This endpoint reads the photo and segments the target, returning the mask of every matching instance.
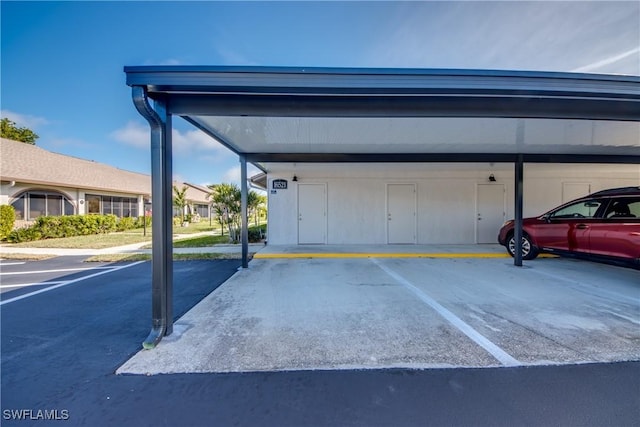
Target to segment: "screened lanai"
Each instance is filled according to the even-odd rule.
[[[240,157],[243,223],[242,242],[242,266],[248,266],[247,208],[247,162],[252,163],[267,174],[276,165],[284,163],[381,163],[487,162],[511,164],[514,169],[516,241],[520,241],[522,233],[523,165],[527,163],[587,163],[640,164],[640,77],[570,73],[474,70],[302,68],[277,67],[134,66],[125,68],[127,83],[131,88],[135,107],[150,124],[151,136],[153,221],[152,330],[144,345],[151,348],[164,336],[172,333],[172,228],[171,216],[172,150],[171,133],[173,117],[180,116],[211,137],[211,144],[221,143]],[[513,264],[522,267],[522,255],[517,251]]]

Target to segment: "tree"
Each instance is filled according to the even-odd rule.
[[[215,188],[218,186],[215,184],[211,184],[207,186],[211,191],[207,196],[208,200],[209,198],[212,214],[215,213],[216,218],[221,228],[221,235],[224,236],[225,234],[225,227],[224,216],[223,218],[224,213],[221,205],[220,205],[214,201]]]
[[[181,224],[184,223],[184,210],[188,203],[186,195],[187,190],[187,186],[183,186],[180,190],[174,184],[173,189],[174,194],[173,201],[173,205],[178,208],[180,212]]]
[[[236,184],[223,183],[211,186],[212,192],[210,197],[212,201],[212,205],[217,215],[222,228],[227,227],[229,234],[231,240],[235,242],[239,241],[239,233],[241,225],[241,192],[239,188]]]
[[[31,130],[25,127],[18,127],[15,122],[12,121],[7,118],[2,118],[0,122],[0,136],[11,140],[23,142],[28,144],[35,145],[35,141],[40,137]]]
[[[235,184],[224,183],[216,185],[207,186],[212,190],[209,197],[213,211],[215,212],[222,229],[222,235],[224,235],[224,229],[227,228],[231,240],[235,242],[239,240],[242,216],[241,213],[241,189]],[[264,206],[266,202],[266,196],[262,195],[252,190],[247,193],[247,202],[248,218],[253,216],[256,226],[258,223],[258,214]]]
[[[248,217],[254,217],[254,224],[258,226],[258,220],[259,214],[263,207],[266,203],[266,196],[260,194],[254,190],[250,190],[248,194],[247,203],[248,213]]]

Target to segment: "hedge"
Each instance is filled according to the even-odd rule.
[[[114,215],[91,215],[42,216],[37,218],[34,224],[30,227],[13,230],[7,237],[7,241],[14,243],[53,238],[60,238],[85,235],[101,234],[134,228],[137,222],[132,218],[123,218],[119,219]]]
[[[9,205],[0,205],[0,239],[4,240],[8,236],[12,230],[14,226],[15,222],[15,210],[13,206]]]
[[[248,229],[248,241],[252,243],[257,243],[264,239],[266,232],[266,224],[261,224],[263,225],[255,226],[250,226]]]

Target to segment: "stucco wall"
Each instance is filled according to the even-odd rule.
[[[505,185],[505,220],[514,217],[514,178],[513,165],[452,165],[448,167],[441,165],[399,165],[385,166],[375,165],[354,167],[347,164],[339,166],[333,165],[324,170],[319,165],[307,170],[298,165],[296,170],[274,172],[268,175],[268,244],[298,244],[297,185],[301,183],[325,183],[327,187],[327,244],[387,244],[387,222],[386,213],[387,183],[411,183],[416,185],[417,213],[417,244],[471,244],[477,242],[477,184],[487,184],[489,175],[493,174],[497,184]],[[525,166],[524,205],[524,216],[532,216],[540,214],[562,203],[563,183],[580,183],[589,184],[591,192],[613,187],[640,185],[640,165],[541,165],[529,164]],[[272,179],[287,179],[288,189],[271,190]],[[299,178],[297,182],[291,181],[294,174]]]

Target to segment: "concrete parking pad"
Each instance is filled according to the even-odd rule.
[[[633,269],[562,258],[540,259],[526,263],[522,268],[514,267],[511,259],[491,257],[416,258],[412,257],[336,257],[281,258],[253,259],[247,269],[240,271],[176,322],[173,335],[165,338],[156,349],[139,352],[119,369],[118,373],[145,374],[188,372],[225,372],[410,367],[414,368],[515,366],[640,360],[640,272]],[[451,253],[499,253],[494,245],[488,249],[480,247]],[[308,253],[309,248],[296,248],[281,253]],[[317,248],[315,253],[337,253],[334,248]],[[379,247],[362,250],[356,253],[381,253]],[[432,248],[432,253],[443,253],[443,248]]]

